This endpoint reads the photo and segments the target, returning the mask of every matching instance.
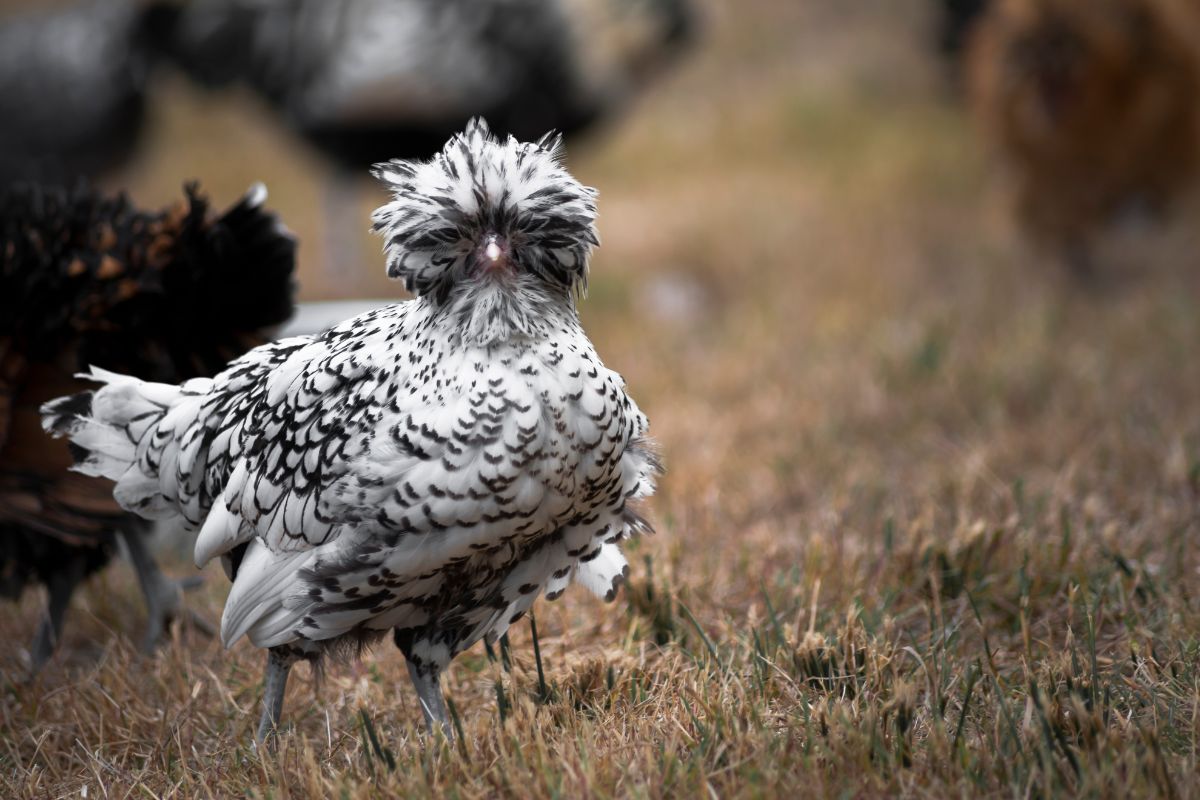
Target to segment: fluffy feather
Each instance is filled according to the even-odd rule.
[[[392,192],[394,199],[374,212],[374,230],[385,238],[389,277],[402,279],[407,290],[418,295],[431,294],[444,303],[454,285],[464,279],[474,250],[487,231],[503,232],[515,248],[518,268],[535,278],[555,283],[572,291],[586,286],[588,257],[599,241],[595,226],[595,190],[573,181],[561,166],[561,137],[547,135],[535,144],[522,144],[511,136],[504,142],[494,140],[482,119],[476,119],[428,163],[394,160],[377,165],[372,173]]]

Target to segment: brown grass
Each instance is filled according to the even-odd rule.
[[[454,663],[447,684],[465,736],[453,747],[425,738],[401,657],[385,645],[359,663],[333,668],[320,685],[299,668],[284,711],[290,725],[274,758],[250,750],[264,656],[243,642],[231,651],[186,631],[151,659],[132,652],[143,614],[127,567],[115,565],[76,599],[63,652],[36,682],[24,684],[21,646],[31,638],[41,598],[30,595],[0,625],[11,646],[0,652],[0,797],[327,796],[577,797],[748,796],[1197,796],[1200,746],[1200,314],[1195,244],[1183,229],[1125,243],[1127,269],[1091,292],[1051,280],[1012,234],[962,114],[946,104],[908,16],[893,2],[778,4],[757,0],[736,13],[711,10],[709,48],[644,102],[619,130],[572,158],[579,175],[602,189],[602,237],[585,321],[606,360],[624,373],[662,443],[670,470],[652,507],[660,533],[633,546],[631,587],[608,607],[574,590],[557,603],[536,606],[545,687],[540,684],[528,625],[512,631],[509,669],[477,649]],[[316,189],[286,158],[257,159],[275,134],[254,125],[235,139],[274,182],[278,204],[306,203]],[[227,587],[216,571],[192,604],[215,620]],[[161,179],[145,164],[126,178],[153,201]],[[312,208],[294,213],[306,242],[315,237]],[[167,116],[172,119],[210,101],[182,96]],[[382,271],[372,255],[362,274]]]

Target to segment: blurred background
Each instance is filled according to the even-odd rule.
[[[471,115],[484,114],[495,128],[530,139],[551,128],[567,132],[571,166],[605,195],[606,242],[597,260],[601,280],[610,261],[687,261],[690,242],[674,240],[668,252],[628,252],[628,243],[681,217],[750,249],[771,233],[772,217],[797,204],[775,204],[771,192],[817,193],[826,207],[846,201],[818,185],[841,169],[852,184],[878,170],[914,170],[912,192],[935,194],[933,212],[960,213],[968,227],[1012,223],[1030,254],[1090,280],[1105,261],[1109,272],[1146,258],[1140,248],[1158,241],[1191,188],[1199,129],[1196,107],[1200,15],[1184,0],[915,0],[902,6],[870,0],[727,5],[696,0],[335,0],[92,0],[1,0],[0,109],[6,116],[0,179],[71,183],[82,174],[106,191],[126,190],[137,205],[157,208],[176,195],[183,180],[198,179],[219,207],[257,180],[265,182],[283,222],[298,235],[301,300],[394,296],[398,290],[383,278],[377,244],[366,234],[369,213],[381,199],[365,167],[386,157],[426,157]],[[646,215],[620,216],[627,207],[698,181],[703,174],[725,184],[716,196],[685,191]],[[974,249],[984,231],[963,229],[937,246]],[[793,244],[820,235],[793,217]],[[720,203],[743,198],[737,216],[721,216]]]
[[[699,13],[685,0],[506,0],[495,2],[420,0],[258,0],[27,2],[4,0],[0,63],[0,109],[11,122],[1,134],[0,180],[71,184],[84,175],[105,191],[125,190],[139,206],[157,207],[171,201],[184,180],[198,179],[219,206],[237,197],[254,180],[268,185],[272,206],[303,243],[298,263],[301,300],[394,295],[399,291],[382,277],[379,243],[368,239],[369,213],[383,199],[366,172],[371,164],[394,157],[428,158],[472,116],[483,115],[495,130],[532,140],[553,129],[567,134],[577,157],[601,152],[647,90],[654,90],[694,43]]]

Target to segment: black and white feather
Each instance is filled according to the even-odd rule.
[[[562,166],[556,138],[530,144],[496,138],[477,120],[429,162],[388,161],[375,170],[394,198],[375,213],[375,229],[384,237],[390,275],[404,280],[417,298],[364,314],[316,336],[286,339],[253,350],[219,375],[170,387],[97,370],[90,376],[101,383],[84,414],[56,412],[81,405],[71,398],[46,406],[47,426],[86,451],[79,470],[116,480],[115,496],[123,506],[149,517],[179,516],[198,528],[196,563],[222,558],[234,581],[221,624],[226,646],[245,636],[283,664],[368,640],[392,628],[419,688],[480,637],[497,638],[543,594],[556,598],[573,579],[610,600],[627,569],[618,543],[648,528],[633,506],[652,492],[659,464],[647,435],[647,423],[617,374],[604,366],[580,325],[575,305],[595,238],[595,192],[577,183]],[[421,696],[432,719],[445,722],[435,699]]]

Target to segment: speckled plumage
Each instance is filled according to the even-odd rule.
[[[88,452],[79,469],[116,479],[115,496],[122,505],[149,517],[180,515],[200,530],[195,546],[198,564],[220,556],[234,580],[221,625],[227,646],[242,636],[294,659],[360,643],[390,629],[413,669],[433,677],[456,655],[481,638],[500,636],[542,593],[556,598],[573,578],[610,600],[627,569],[617,543],[647,528],[632,504],[652,493],[658,463],[647,437],[647,421],[627,394],[621,377],[603,365],[581,327],[574,305],[594,242],[595,193],[574,181],[559,164],[557,139],[531,144],[495,141],[478,120],[430,162],[388,162],[375,170],[395,197],[375,214],[376,229],[385,237],[390,275],[403,279],[418,298],[359,316],[316,336],[287,339],[253,350],[216,377],[169,387],[96,371],[92,377],[106,384],[90,399],[90,412],[63,413],[71,399],[47,407],[48,424]]]

